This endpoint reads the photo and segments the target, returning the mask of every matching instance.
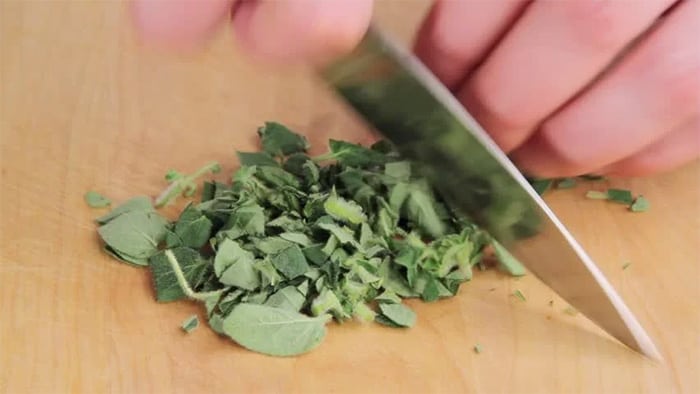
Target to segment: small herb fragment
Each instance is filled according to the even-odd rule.
[[[607,200],[608,198],[608,193],[594,190],[590,190],[588,191],[587,191],[585,196],[589,199],[600,200]]]
[[[612,188],[607,190],[607,194],[608,200],[619,203],[627,205],[632,204],[634,200],[631,191],[624,189],[616,189]]]
[[[479,354],[483,351],[481,350],[483,350],[481,345],[477,343],[477,344],[474,345],[473,349],[474,353]]]
[[[573,188],[575,187],[577,183],[575,178],[565,178],[558,180],[556,183],[556,188],[559,189],[568,189]]]
[[[513,295],[519,299],[524,302],[528,301],[527,300],[523,293],[518,289],[516,289],[513,293]]]
[[[640,195],[635,200],[630,206],[630,211],[635,212],[644,212],[648,210],[649,210],[650,206],[649,201],[644,197]]]
[[[625,270],[630,267],[632,263],[631,262],[627,262],[622,265],[622,270]]]
[[[181,328],[188,334],[195,330],[199,325],[199,320],[197,315],[193,315],[185,319],[181,325]]]
[[[578,311],[572,307],[570,306],[567,307],[563,309],[563,313],[564,313],[571,316],[576,316],[578,313]]]
[[[89,191],[85,193],[84,198],[85,202],[92,208],[102,208],[107,207],[111,205],[111,200],[99,193],[94,191]]]

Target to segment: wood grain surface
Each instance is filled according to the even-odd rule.
[[[613,180],[608,183],[647,195],[653,207],[649,213],[635,214],[618,205],[584,199],[583,194],[591,185],[550,193],[547,200],[606,273],[660,347],[666,361],[655,364],[617,344],[581,316],[562,314],[566,304],[530,275],[517,280],[492,271],[480,272],[452,299],[430,304],[411,302],[419,317],[416,328],[401,331],[370,325],[332,325],[324,343],[313,352],[298,358],[277,359],[248,352],[204,327],[187,336],[178,327],[185,317],[203,311],[193,303],[156,304],[147,271],[116,262],[101,252],[92,219],[102,212],[87,208],[81,196],[90,188],[104,193],[118,202],[137,194],[155,195],[165,185],[162,176],[170,168],[189,171],[214,158],[224,164],[223,180],[237,165],[233,151],[256,148],[255,128],[267,120],[279,120],[307,134],[320,152],[329,136],[367,142],[371,134],[305,69],[272,68],[249,62],[237,52],[234,37],[225,30],[203,52],[177,55],[159,52],[139,44],[131,30],[121,1],[15,1],[1,0],[0,13],[0,393],[458,393],[699,393],[700,339],[699,290],[700,168],[697,163],[675,172],[647,179]],[[394,0],[377,4],[378,19],[407,43],[425,10],[427,2]],[[510,295],[517,288],[527,296],[526,303]],[[480,355],[471,351],[476,342],[484,348]]]

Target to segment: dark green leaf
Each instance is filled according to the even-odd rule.
[[[263,126],[258,129],[258,133],[261,139],[263,150],[271,155],[276,156],[289,155],[295,153],[304,152],[310,147],[305,137],[298,134],[281,124],[276,122],[266,122]]]
[[[568,189],[573,188],[575,187],[577,183],[575,178],[564,178],[562,179],[557,181],[556,186],[557,189]]]
[[[269,154],[264,152],[236,152],[239,162],[241,166],[269,166],[278,167],[279,163]]]

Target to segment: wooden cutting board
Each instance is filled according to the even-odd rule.
[[[170,167],[189,172],[212,158],[224,164],[223,181],[237,165],[233,151],[256,148],[255,128],[270,119],[283,122],[308,135],[319,153],[329,137],[368,141],[367,130],[304,69],[274,69],[252,64],[239,55],[229,34],[224,33],[203,53],[180,55],[159,53],[137,45],[119,1],[0,1],[0,393],[283,393],[434,393],[470,392],[489,393],[643,393],[700,392],[697,369],[700,344],[699,287],[700,196],[698,164],[651,179],[615,180],[609,184],[647,195],[653,207],[649,213],[633,214],[618,205],[584,199],[582,195],[591,185],[553,192],[546,198],[602,268],[656,341],[667,361],[655,364],[617,344],[582,317],[563,314],[565,304],[531,275],[517,280],[492,271],[479,273],[452,299],[430,304],[411,302],[419,316],[416,328],[398,331],[373,325],[332,325],[323,345],[300,358],[272,358],[246,351],[204,327],[187,336],[178,328],[183,318],[203,311],[193,303],[156,304],[146,271],[115,262],[101,252],[92,219],[102,212],[86,208],[81,196],[88,188],[101,191],[118,202],[137,194],[155,195],[164,186],[163,175]],[[378,5],[379,20],[406,41],[427,7],[425,1],[385,1]],[[510,295],[518,288],[527,298],[526,303]],[[483,349],[480,355],[471,350],[477,342]]]

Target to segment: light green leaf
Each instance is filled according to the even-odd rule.
[[[305,301],[305,296],[301,293],[293,286],[288,286],[279,290],[273,294],[265,301],[265,305],[273,307],[295,311],[299,311],[302,307]]]
[[[214,266],[215,272],[220,282],[226,285],[234,286],[248,290],[254,290],[260,286],[260,278],[258,273],[254,266],[254,258],[253,254],[241,248],[237,242],[226,238],[219,246],[214,261]]]
[[[416,320],[416,316],[414,312],[409,308],[403,304],[387,303],[380,303],[379,306],[382,316],[389,320],[395,324],[401,327],[411,327],[415,324]]]
[[[108,222],[122,214],[134,211],[154,212],[154,208],[150,198],[145,196],[138,196],[130,199],[115,208],[108,213],[96,219],[97,224],[104,224]]]
[[[127,255],[139,259],[148,259],[158,251],[159,244],[164,240],[167,229],[167,220],[155,212],[141,211],[131,211],[117,216],[98,228],[98,233],[106,244],[113,250],[122,255]]]
[[[303,253],[299,247],[293,244],[293,245],[281,251],[272,257],[271,260],[274,267],[288,279],[293,279],[304,274],[310,268],[307,263]]]
[[[335,219],[354,224],[360,224],[367,220],[367,219],[360,206],[355,202],[346,200],[338,196],[333,191],[324,204],[324,208],[327,214],[331,216]]]
[[[199,326],[199,320],[197,315],[192,315],[186,319],[182,322],[181,327],[185,332],[189,334]]]
[[[243,347],[261,353],[274,356],[291,356],[303,354],[317,347],[325,336],[328,317],[322,316],[312,318],[293,311],[262,305],[247,304],[243,303],[236,306],[233,310],[223,321],[222,331]]]

